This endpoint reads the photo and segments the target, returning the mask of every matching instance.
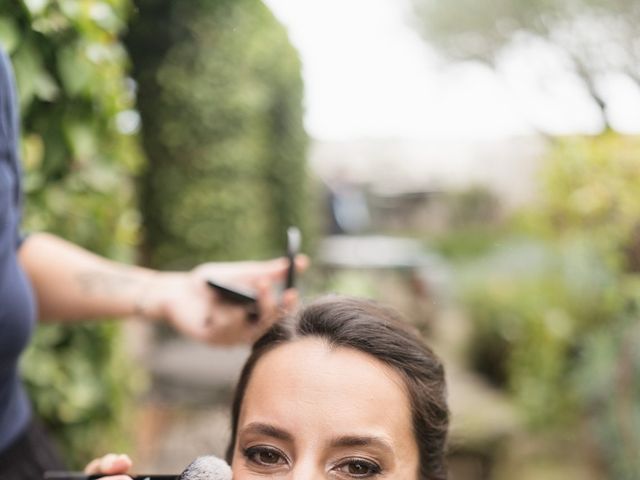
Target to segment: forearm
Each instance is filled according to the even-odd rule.
[[[103,317],[124,317],[133,315],[166,321],[179,331],[192,338],[217,344],[251,343],[267,330],[281,315],[279,304],[272,290],[273,283],[284,280],[289,262],[283,258],[259,262],[207,263],[185,272],[161,272],[113,262],[49,234],[35,234],[28,237],[20,248],[18,255],[20,262],[31,281],[37,298],[40,320],[72,321]],[[256,289],[260,316],[257,322],[247,321],[247,311],[243,305],[223,301],[207,284],[209,278]],[[295,292],[289,290],[282,300],[283,308],[292,308],[296,300]],[[308,261],[300,256],[298,268],[304,269]]]
[[[143,305],[145,291],[157,273],[151,270],[122,264],[108,260],[52,235],[46,234],[34,234],[27,238],[19,252],[19,260],[31,281],[37,297],[39,316],[41,320],[62,320],[69,321],[106,316],[127,316],[135,314]]]

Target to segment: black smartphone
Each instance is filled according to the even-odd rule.
[[[222,283],[209,279],[207,282],[209,286],[217,291],[226,300],[235,303],[249,305],[257,303],[257,296],[255,292],[235,286],[230,286],[232,285]]]
[[[251,322],[258,322],[260,315],[257,299],[257,295],[255,292],[235,286],[220,283],[209,279],[207,281],[208,285],[221,295],[226,301],[237,304],[243,305],[247,313],[247,319]]]
[[[108,474],[98,474],[90,475],[80,472],[52,471],[44,472],[43,480],[97,480],[109,476]],[[134,480],[178,480],[181,475],[128,475]]]

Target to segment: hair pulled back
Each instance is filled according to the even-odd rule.
[[[406,323],[397,312],[374,301],[340,296],[325,296],[300,309],[296,314],[275,325],[256,342],[240,376],[232,406],[231,430],[232,434],[227,451],[227,462],[231,462],[235,446],[239,417],[246,389],[256,363],[268,352],[280,345],[309,337],[315,337],[326,341],[329,346],[351,348],[370,355],[392,368],[402,376],[410,402],[414,435],[420,456],[419,480],[446,480],[445,451],[449,420],[446,398],[446,389],[443,365],[433,352],[423,342],[417,331]]]

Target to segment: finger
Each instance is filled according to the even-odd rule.
[[[295,263],[296,271],[300,273],[304,272],[310,265],[310,260],[308,256],[304,254],[297,254],[295,258]],[[285,273],[289,266],[289,259],[286,257],[282,257],[274,260],[275,263],[274,267],[282,269],[282,273]]]
[[[98,459],[94,459],[84,468],[84,473],[89,474],[95,474],[100,473],[100,463],[102,459],[100,458],[96,458]]]
[[[253,276],[261,280],[269,280],[274,281],[282,279],[286,273],[289,263],[288,259],[285,257],[281,257],[270,260],[259,262]]]
[[[226,303],[222,303],[211,313],[211,320],[204,338],[210,343],[216,345],[233,345],[241,343],[248,343],[250,340],[249,332],[252,332],[252,325],[249,323],[247,309],[243,306]]]
[[[285,276],[289,266],[289,259],[286,257],[280,257],[274,259],[261,262],[257,262],[255,270],[250,274],[255,278],[265,278],[273,281],[282,280]],[[296,271],[300,273],[304,272],[310,266],[310,260],[308,256],[303,254],[297,254],[295,260]]]
[[[110,462],[103,462],[101,466],[101,473],[114,474],[118,474],[128,472],[132,465],[132,462],[128,455],[124,454],[115,456]]]
[[[281,305],[281,309],[286,313],[290,313],[296,309],[299,303],[299,293],[297,289],[292,288],[284,291],[282,295]]]
[[[260,317],[258,325],[259,329],[263,332],[270,328],[277,319],[278,313],[278,306],[270,285],[269,282],[262,281],[257,285],[258,295],[258,304],[260,311]]]
[[[311,263],[310,259],[307,255],[303,254],[298,254],[295,259],[296,271],[300,273],[306,271],[309,267]]]
[[[108,454],[89,463],[85,469],[85,473],[94,474],[118,474],[127,472],[132,467],[132,461],[127,455],[123,454],[119,455],[113,454]]]

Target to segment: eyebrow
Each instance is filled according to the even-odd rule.
[[[390,443],[382,437],[373,436],[345,435],[347,436],[343,436],[337,437],[331,440],[330,445],[332,448],[362,446],[363,447],[372,446],[384,449],[393,452],[393,449]]]
[[[377,436],[357,435],[346,435],[332,438],[329,444],[331,448],[355,447],[356,446],[364,447],[371,446],[380,448],[392,452],[394,451],[389,441],[382,437]],[[287,431],[270,424],[259,422],[253,422],[242,428],[240,433],[252,433],[264,435],[284,441],[293,442],[293,435]]]
[[[293,441],[293,437],[290,433],[285,430],[279,428],[269,424],[258,422],[253,422],[242,428],[242,433],[255,433],[275,438],[281,440],[291,442]]]

